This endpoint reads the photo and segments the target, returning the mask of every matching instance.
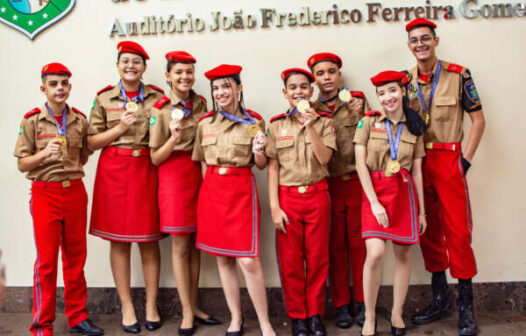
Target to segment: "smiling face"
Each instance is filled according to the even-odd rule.
[[[233,112],[237,109],[238,105],[238,97],[242,90],[243,89],[242,84],[237,84],[232,77],[227,77],[225,78],[220,78],[213,80],[211,84],[212,90],[212,95],[216,103],[223,109]]]
[[[323,93],[331,93],[338,90],[340,84],[341,78],[341,73],[338,65],[332,62],[328,61],[324,61],[317,64],[313,67],[313,74],[315,78],[316,83],[319,89]]]
[[[172,89],[178,96],[184,96],[188,94],[192,88],[194,84],[195,80],[195,72],[193,64],[183,63],[176,63],[171,67],[170,71],[166,73],[166,78]]]
[[[130,53],[122,53],[119,57],[117,64],[117,69],[122,80],[128,82],[132,83],[140,81],[147,67],[142,57],[136,54]]]
[[[308,100],[312,97],[313,89],[308,79],[305,75],[301,74],[293,74],[288,77],[286,82],[286,86],[283,90],[284,97],[289,101],[291,107],[296,107],[299,102],[306,99]]]
[[[389,113],[391,114],[397,111],[402,109],[403,99],[405,92],[405,88],[403,88],[399,82],[392,82],[379,86],[378,86],[376,90],[379,101],[385,113]]]
[[[69,77],[61,75],[46,75],[40,88],[41,90],[46,96],[48,102],[58,105],[64,104],[67,100],[71,89],[71,85],[69,81]]]
[[[408,47],[416,59],[418,61],[423,62],[432,59],[436,58],[436,50],[435,50],[439,43],[439,38],[434,36],[433,31],[428,27],[425,26],[416,28],[410,31],[408,35]]]

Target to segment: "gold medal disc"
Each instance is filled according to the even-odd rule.
[[[430,114],[428,113],[426,113],[424,119],[426,125],[429,125],[430,119]]]
[[[399,172],[401,167],[399,162],[395,160],[390,160],[387,164],[386,172],[388,172],[391,174],[395,174]]]
[[[342,102],[347,103],[351,101],[352,97],[352,96],[349,90],[345,89],[341,89],[338,95],[338,97]]]
[[[303,113],[305,113],[310,107],[310,102],[307,100],[302,100],[297,104],[297,108],[298,112]]]
[[[61,142],[61,146],[62,148],[66,148],[67,144],[67,140],[65,136],[63,135],[58,135],[54,138],[60,141]]]
[[[250,137],[254,137],[261,131],[260,127],[257,124],[253,124],[249,126],[248,130],[248,134]]]
[[[182,120],[184,117],[184,112],[180,109],[174,109],[171,113],[171,118],[174,120]]]
[[[126,102],[126,111],[133,112],[137,112],[139,107],[138,108],[138,104],[135,102],[130,101],[132,102]]]

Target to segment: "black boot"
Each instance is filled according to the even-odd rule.
[[[473,294],[472,283],[471,279],[465,280],[459,278],[459,297],[458,301],[459,313],[458,332],[460,336],[474,336],[478,334],[478,326],[474,316],[473,307]]]
[[[363,326],[365,322],[365,306],[364,302],[356,302],[356,317],[355,315],[356,322],[359,326],[363,327]]]
[[[320,315],[316,315],[308,319],[308,325],[311,335],[318,336],[325,336],[327,335],[326,330],[322,322]]]
[[[308,330],[307,321],[304,319],[293,319],[292,322],[292,335],[295,336],[308,336],[309,332]]]
[[[344,329],[350,328],[352,325],[353,321],[352,317],[350,313],[350,304],[347,304],[337,308],[338,313],[337,316],[335,323],[337,327]]]
[[[435,321],[452,315],[452,308],[450,302],[450,293],[445,273],[444,271],[433,273],[432,280],[432,284],[433,298],[431,302],[422,312],[414,314],[411,319],[414,324],[421,325],[428,324]]]

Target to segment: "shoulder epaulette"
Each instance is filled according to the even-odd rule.
[[[157,101],[154,105],[155,108],[160,109],[169,101],[170,101],[170,98],[166,96],[163,96],[162,98]]]
[[[352,97],[365,98],[365,96],[363,92],[361,91],[351,91],[351,93]]]
[[[35,108],[24,115],[24,119],[25,117],[26,119],[33,115],[41,112],[40,108],[36,107],[38,108]]]
[[[213,109],[212,111],[209,112],[204,115],[200,118],[199,117],[199,122],[200,122],[204,119],[213,115],[214,113]]]
[[[325,112],[319,111],[317,111],[317,114],[324,117],[331,118],[332,118],[331,114]]]
[[[447,70],[452,72],[461,73],[463,69],[463,67],[459,65],[451,63],[448,67]]]
[[[284,113],[277,115],[273,117],[270,119],[270,123],[274,122],[275,121],[286,117],[286,114]]]
[[[204,96],[200,95],[198,96],[205,102],[207,102],[207,100]]]
[[[82,115],[83,116],[85,117],[83,118],[87,118],[86,115],[76,108],[74,107],[72,107],[72,110],[77,113]]]
[[[150,84],[149,83],[150,88],[151,88],[163,94],[164,96],[164,90],[154,85]]]
[[[101,95],[100,94],[113,88],[113,86],[111,85],[109,85],[105,87],[97,92],[97,95]]]
[[[365,115],[369,117],[376,116],[378,116],[382,114],[378,111],[370,111],[365,114]]]
[[[252,116],[253,117],[254,117],[259,120],[262,120],[263,119],[262,116],[255,112],[251,110],[247,110],[248,114]]]

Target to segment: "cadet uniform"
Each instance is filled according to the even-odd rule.
[[[141,83],[141,91],[134,93],[127,92],[124,98],[120,85],[108,86],[99,91],[96,96],[90,116],[88,135],[95,135],[101,133],[118,125],[125,108],[124,104],[137,98],[138,110],[136,114],[137,119],[127,131],[101,151],[95,181],[90,228],[90,234],[100,237],[107,240],[125,242],[150,242],[160,240],[164,236],[159,230],[159,223],[157,203],[157,174],[155,166],[150,162],[149,145],[149,129],[150,111],[154,104],[162,97],[164,92],[160,89],[152,85],[145,85]],[[120,46],[119,52],[130,52],[141,55],[147,55],[143,49],[135,49],[135,44]]]
[[[199,195],[198,206],[198,226],[196,242],[196,247],[212,255],[236,257],[259,257],[259,242],[260,208],[256,180],[251,170],[254,163],[252,148],[252,137],[248,134],[248,130],[251,125],[257,125],[261,131],[265,129],[265,122],[259,114],[250,110],[237,110],[233,116],[245,122],[232,120],[219,112],[211,111],[202,117],[199,122],[193,150],[192,159],[196,161],[205,162],[208,166]],[[217,78],[226,77],[240,73],[242,68],[238,66],[223,65],[213,69],[204,74],[212,81]]]
[[[361,206],[362,188],[356,171],[353,138],[359,121],[370,108],[363,92],[359,91],[350,91],[351,96],[361,102],[362,108],[362,113],[353,111],[348,104],[336,96],[326,100],[319,97],[313,104],[313,109],[330,114],[334,122],[338,152],[334,153],[329,164],[330,177],[328,178],[329,190],[331,197],[331,225],[329,278],[331,299],[334,307],[339,308],[352,302],[349,287],[351,270],[354,296],[354,301],[364,303],[363,286],[363,267],[366,255],[365,243],[361,237]],[[321,53],[311,56],[308,61],[309,65],[324,61],[332,62],[342,67],[342,60],[336,55],[328,53]]]
[[[320,164],[314,153],[306,128],[298,119],[294,111],[272,117],[268,131],[268,143],[266,147],[266,154],[269,158],[277,160],[279,165],[279,198],[280,206],[290,220],[286,228],[288,233],[276,232],[277,255],[287,315],[292,319],[303,319],[324,314],[324,304],[325,284],[329,269],[330,204],[330,200],[326,179],[329,175],[328,166]],[[312,126],[320,136],[325,146],[336,151],[336,139],[333,122],[328,113],[318,112],[318,116]],[[310,81],[314,81],[309,72],[304,71]]]
[[[88,318],[86,306],[87,295],[86,282],[83,270],[86,258],[87,195],[82,179],[84,175],[83,166],[89,155],[86,138],[88,126],[86,116],[78,110],[67,105],[62,117],[54,118],[46,104],[39,108],[35,108],[26,114],[21,124],[14,154],[19,159],[31,156],[45,149],[49,142],[59,136],[58,128],[66,124],[65,140],[66,144],[58,155],[53,155],[47,158],[36,168],[27,172],[26,177],[32,181],[31,191],[30,210],[33,218],[34,234],[37,256],[34,268],[32,323],[30,331],[33,335],[42,336],[53,335],[53,322],[55,318],[58,255],[61,248],[63,266],[65,310],[69,328],[73,328]],[[56,74],[70,77],[71,73],[66,67],[58,63],[45,65],[41,75]]]

